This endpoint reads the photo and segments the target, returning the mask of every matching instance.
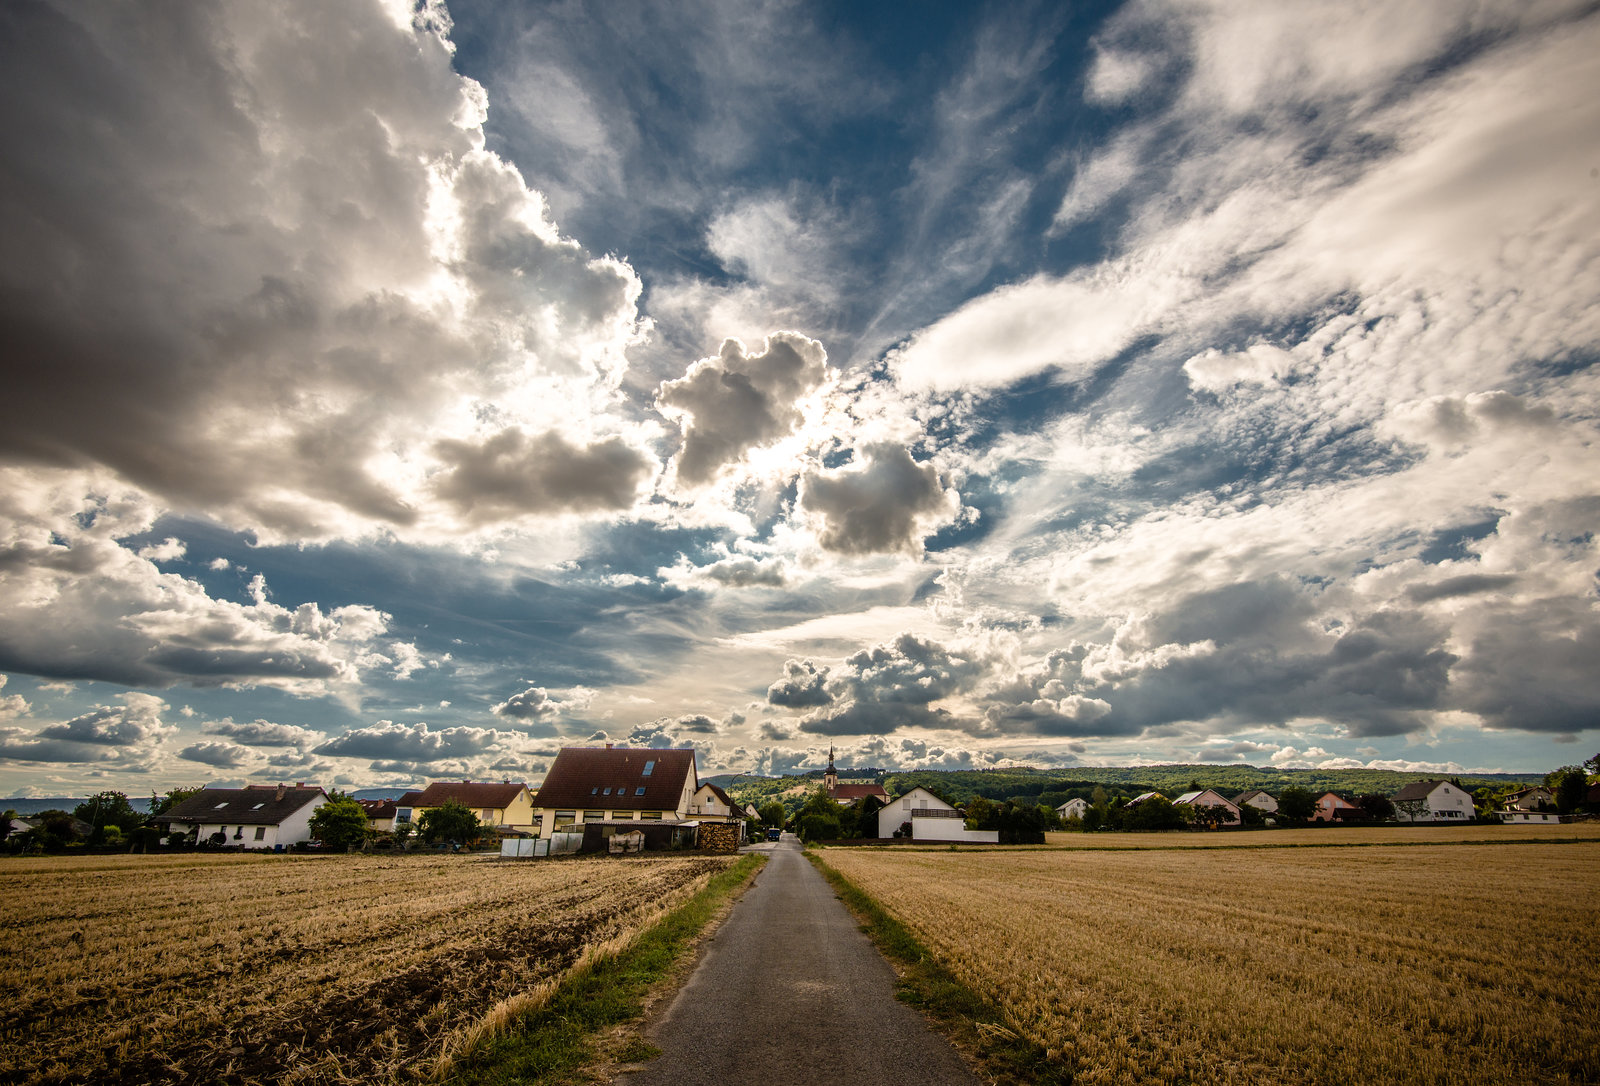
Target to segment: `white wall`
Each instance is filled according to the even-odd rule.
[[[913,839],[919,841],[929,841],[967,843],[998,843],[999,830],[966,830],[963,819],[929,818],[912,818]]]
[[[265,832],[262,840],[255,840],[256,825],[244,825],[242,838],[235,839],[234,834],[240,832],[240,824],[236,822],[203,824],[199,826],[198,842],[205,843],[212,834],[221,831],[226,833],[226,846],[270,850],[281,843],[286,849],[298,843],[311,840],[310,823],[313,814],[325,801],[319,798],[288,817],[282,824],[261,827]]]
[[[879,811],[877,836],[881,839],[892,838],[895,831],[907,822],[915,822],[910,811],[918,809],[927,809],[953,811],[955,808],[931,793],[919,787],[892,801]],[[962,819],[938,820],[949,821],[958,826],[962,825]]]
[[[1416,821],[1421,822],[1471,822],[1475,816],[1475,807],[1472,795],[1445,781],[1434,788],[1427,797],[1428,811],[1413,819],[1397,809],[1395,818],[1402,822]]]

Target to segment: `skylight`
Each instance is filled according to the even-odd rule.
[[[214,809],[219,810],[224,808],[228,806],[228,801],[224,801],[215,805]]]
[[[654,765],[656,764],[654,760],[648,760],[645,764],[641,775],[647,777],[652,774]]]

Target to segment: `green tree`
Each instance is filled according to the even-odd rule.
[[[335,791],[313,812],[310,822],[310,831],[314,839],[321,840],[325,847],[335,850],[346,850],[365,841],[368,829],[368,819],[365,811],[357,801],[343,793]]]
[[[1307,789],[1297,786],[1292,786],[1283,790],[1278,797],[1278,815],[1281,820],[1292,822],[1306,822],[1316,811],[1316,797]]]
[[[1600,753],[1584,761],[1584,769],[1592,776],[1600,776]]]
[[[1587,791],[1587,775],[1581,766],[1569,765],[1558,768],[1545,776],[1545,783],[1554,795],[1558,812],[1562,814],[1569,814],[1575,811],[1585,802]]]
[[[781,802],[774,800],[760,807],[759,812],[761,820],[767,827],[782,828],[787,818],[786,810]]]
[[[142,825],[146,818],[131,807],[124,793],[117,791],[102,791],[92,796],[73,810],[73,816],[90,825],[92,830],[89,840],[90,845],[105,843],[108,829],[115,828],[119,839],[126,832],[130,832]]]
[[[477,817],[470,808],[456,800],[448,800],[439,807],[425,810],[418,820],[418,832],[424,842],[431,844],[446,842],[460,846],[469,844],[477,839],[482,830]]]
[[[161,797],[152,792],[150,812],[152,816],[163,814],[180,803],[199,793],[201,788],[174,788]]]
[[[795,818],[795,831],[806,843],[839,839],[843,831],[839,805],[820,788],[810,794]]]
[[[1356,805],[1366,813],[1368,817],[1374,820],[1386,820],[1394,817],[1394,807],[1388,796],[1378,793],[1369,793],[1359,797],[1356,801]]]
[[[1185,824],[1181,810],[1164,797],[1156,795],[1124,809],[1122,816],[1122,828],[1129,831],[1146,832],[1179,829]]]

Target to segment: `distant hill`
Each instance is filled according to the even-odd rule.
[[[352,798],[359,800],[371,800],[376,799],[381,800],[396,799],[413,789],[403,788],[368,788],[351,791],[348,795]]]
[[[1408,783],[1429,778],[1430,774],[1368,769],[1279,769],[1242,765],[1175,764],[1131,767],[1075,767],[1053,770],[1019,767],[1002,769],[891,771],[864,769],[839,770],[840,779],[876,779],[894,796],[922,786],[962,804],[979,795],[995,800],[1045,798],[1052,806],[1078,795],[1088,796],[1098,786],[1113,795],[1157,791],[1173,797],[1195,785],[1214,789],[1228,797],[1253,788],[1276,794],[1293,785],[1318,793],[1331,791],[1348,794],[1393,793]],[[724,787],[741,802],[763,803],[780,796],[795,807],[803,793],[818,786],[821,774],[815,771],[802,775],[773,778],[740,776]],[[1542,782],[1543,774],[1469,774],[1449,775],[1469,789]]]
[[[0,798],[0,813],[10,810],[23,817],[48,810],[59,810],[70,812],[86,801],[87,797],[74,798],[62,797],[34,798],[29,797]],[[148,813],[150,806],[149,796],[141,798],[130,796],[128,800],[129,806],[140,813]]]

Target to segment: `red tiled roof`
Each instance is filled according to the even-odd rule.
[[[888,800],[888,794],[882,786],[877,784],[838,784],[829,792],[830,796],[836,800],[855,800],[873,796]]]
[[[256,786],[242,789],[205,789],[176,805],[158,817],[158,821],[171,822],[258,825],[276,825],[326,794],[318,786],[296,786],[279,789],[271,786]]]
[[[559,752],[534,800],[534,806],[548,809],[623,808],[638,810],[678,810],[687,781],[691,792],[698,789],[699,782],[693,749],[609,748],[568,747]]]
[[[478,782],[435,782],[422,791],[412,802],[411,806],[429,808],[438,807],[451,800],[476,809],[502,809],[515,802],[518,795],[526,786],[520,782],[510,783]],[[408,793],[406,799],[414,794]]]
[[[702,785],[702,787],[709,789],[719,801],[730,808],[734,812],[739,814],[742,810],[741,805],[736,802],[722,789],[716,785],[708,782]]]
[[[395,799],[365,799],[356,801],[363,807],[369,820],[375,820],[396,817],[398,805]]]

